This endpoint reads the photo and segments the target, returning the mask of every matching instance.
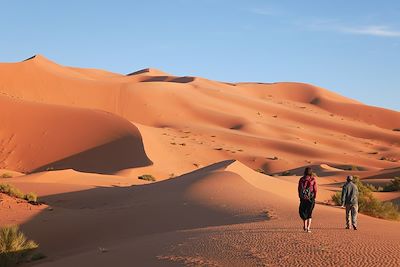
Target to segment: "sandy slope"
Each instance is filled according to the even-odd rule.
[[[49,258],[36,264],[46,266],[169,266],[183,265],[230,266],[307,265],[306,259],[311,258],[316,265],[348,265],[346,260],[351,254],[358,266],[400,265],[398,253],[400,234],[398,222],[390,222],[361,216],[360,231],[351,232],[343,230],[343,210],[321,204],[316,207],[315,230],[310,236],[301,232],[297,211],[297,182],[305,166],[312,166],[319,178],[319,203],[326,202],[348,174],[358,175],[370,183],[381,185],[400,173],[400,133],[391,129],[400,128],[400,112],[368,106],[316,86],[300,83],[225,83],[197,77],[178,77],[153,69],[146,69],[124,75],[98,70],[62,66],[39,55],[18,63],[0,63],[0,160],[1,173],[11,172],[14,178],[0,178],[1,183],[12,183],[25,191],[35,191],[53,210],[43,206],[33,210],[13,203],[13,214],[6,208],[0,209],[1,225],[11,223],[22,224],[25,232],[41,244],[41,249]],[[379,193],[378,198],[398,201],[400,193]],[[153,183],[137,179],[141,174],[152,174],[159,182]],[[101,253],[99,247],[109,249],[108,253]],[[340,242],[346,242],[352,246],[343,246]]]
[[[400,257],[396,252],[400,243],[400,234],[397,222],[389,222],[360,215],[360,230],[356,232],[344,229],[343,210],[317,204],[314,223],[314,232],[310,234],[302,232],[297,213],[297,201],[293,196],[296,190],[295,184],[256,173],[238,162],[225,161],[173,179],[145,186],[140,186],[117,188],[102,188],[72,193],[60,194],[43,198],[55,209],[41,214],[24,225],[24,230],[41,243],[42,248],[51,256],[38,266],[64,266],[92,264],[99,266],[108,266],[113,263],[122,266],[179,266],[183,265],[194,266],[202,265],[209,266],[309,265],[307,257],[311,259],[314,265],[347,265],[350,256],[357,265],[370,266],[400,264]]]

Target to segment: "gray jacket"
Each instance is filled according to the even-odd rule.
[[[341,197],[343,206],[344,205],[354,205],[358,204],[358,194],[359,194],[357,186],[352,182],[347,182],[343,185],[342,192],[342,197]]]

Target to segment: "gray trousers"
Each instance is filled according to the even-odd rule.
[[[346,204],[345,206],[346,210],[346,226],[349,227],[350,227],[350,215],[351,217],[351,221],[352,225],[357,227],[357,220],[358,208],[358,204],[353,204],[355,205],[350,204]]]

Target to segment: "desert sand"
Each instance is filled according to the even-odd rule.
[[[314,265],[347,266],[350,258],[356,266],[400,266],[400,222],[384,220],[360,215],[359,231],[344,230],[344,210],[329,204],[330,196],[338,190],[348,174],[357,175],[371,184],[382,185],[400,174],[400,132],[392,130],[400,127],[400,112],[366,105],[317,86],[290,82],[268,83],[226,83],[198,77],[177,77],[159,70],[148,68],[125,75],[99,70],[62,66],[40,55],[15,63],[0,63],[0,160],[0,173],[12,178],[0,178],[0,182],[13,184],[25,192],[35,191],[45,204],[37,206],[0,194],[0,225],[19,224],[27,236],[40,244],[40,250],[47,258],[25,265],[32,266],[302,266]],[[306,166],[311,166],[318,176],[319,190],[311,234],[304,234],[298,212],[297,182]],[[375,193],[381,200],[399,202],[400,192]],[[156,177],[155,183],[137,178],[145,173]]]

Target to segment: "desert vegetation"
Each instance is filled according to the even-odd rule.
[[[396,159],[383,156],[379,159],[382,160],[393,162],[397,162],[397,160]]]
[[[25,235],[21,232],[17,226],[8,226],[0,228],[0,267],[8,267],[15,266],[20,263],[40,259],[44,257],[42,253],[33,254],[34,250],[38,248],[38,244],[32,240],[28,240]]]
[[[383,191],[400,191],[400,177],[395,177],[391,182],[383,187]]]
[[[266,174],[264,170],[261,168],[259,168],[254,171],[256,171],[263,174]]]
[[[155,177],[149,174],[143,174],[145,175],[138,176],[138,179],[149,181],[156,181]]]
[[[379,200],[373,195],[373,191],[370,185],[368,186],[363,184],[358,177],[354,177],[354,182],[357,186],[359,191],[359,195],[358,199],[359,203],[359,212],[367,215],[383,219],[398,220],[400,219],[400,212],[399,207],[391,202],[383,202]],[[341,190],[332,195],[332,201],[337,205],[342,205],[341,196]]]
[[[13,177],[12,174],[8,173],[4,173],[2,174],[1,174],[0,178],[12,178]]]
[[[15,198],[24,199],[31,203],[37,203],[37,201],[38,199],[36,194],[32,192],[25,194],[20,190],[14,186],[9,184],[0,184],[0,192],[8,195]]]

